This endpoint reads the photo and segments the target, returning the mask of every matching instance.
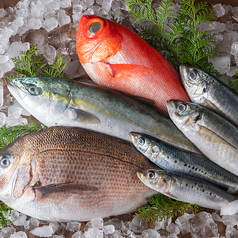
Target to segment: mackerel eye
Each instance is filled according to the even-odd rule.
[[[138,140],[138,142],[140,145],[144,145],[145,143],[145,139],[142,137],[141,136]]]
[[[190,80],[191,81],[195,81],[197,76],[196,72],[193,70],[191,70],[188,75],[188,76]]]
[[[37,95],[40,94],[40,90],[41,92],[40,88],[39,88],[34,85],[30,85],[28,88],[29,93],[33,95]]]
[[[10,164],[10,158],[6,156],[3,156],[0,161],[0,166],[3,168],[7,168]]]
[[[150,171],[147,173],[147,177],[150,179],[154,179],[155,177],[155,172],[151,171]]]
[[[180,104],[177,106],[177,110],[179,113],[183,113],[186,109],[187,108],[185,104]]]

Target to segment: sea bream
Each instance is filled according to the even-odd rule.
[[[68,79],[28,77],[26,78],[15,78],[7,85],[10,92],[22,106],[38,120],[47,126],[61,125],[66,126],[74,126],[89,129],[100,132],[129,141],[129,132],[136,131],[154,136],[175,146],[199,153],[197,149],[176,127],[170,119],[162,115],[155,109],[129,97],[122,93],[95,85],[74,82]]]
[[[238,192],[238,177],[224,169],[219,166],[204,156],[195,154],[188,151],[182,150],[172,146],[160,140],[147,135],[134,132],[132,132],[128,135],[130,135],[131,140],[135,147],[144,155],[159,167],[169,171],[189,175],[195,177],[200,178],[217,186],[222,188],[227,189],[232,192]]]
[[[171,198],[188,203],[196,204],[203,207],[212,209],[219,210],[224,206],[237,199],[237,198],[232,195],[227,193],[221,189],[207,182],[200,179],[181,174],[176,173],[172,173],[168,171],[159,170],[153,169],[149,169],[142,172],[137,172],[137,175],[142,182],[149,187]]]
[[[215,77],[205,72],[198,68],[187,65],[180,65],[180,73],[183,84],[189,96],[193,102],[197,103],[213,110],[220,114],[225,118],[229,120],[234,124],[238,125],[238,94],[231,88]]]
[[[179,129],[197,146],[204,155],[218,165],[236,175],[238,175],[238,127],[234,125],[222,117],[218,114],[198,104],[179,101],[174,100],[170,100],[167,104],[169,114],[172,120]]]
[[[147,187],[137,178],[136,173],[152,166],[151,162],[139,152],[129,143],[119,139],[79,128],[65,127],[56,126],[30,133],[18,139],[1,150],[0,155],[0,199],[10,207],[25,214],[42,220],[59,221],[87,221],[99,217],[101,218],[131,212],[146,203],[146,199],[157,192]]]

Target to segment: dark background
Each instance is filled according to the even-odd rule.
[[[207,0],[206,1],[209,5],[213,4],[222,3],[220,4],[232,5],[234,8],[234,6],[238,6],[238,0]],[[15,5],[19,0],[0,0],[0,8],[6,8],[6,7]],[[196,0],[196,2],[204,2],[205,0]]]

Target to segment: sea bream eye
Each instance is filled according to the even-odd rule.
[[[2,156],[2,158],[0,160],[0,166],[3,168],[7,168],[11,163],[10,162],[10,158],[7,156],[6,155]]]

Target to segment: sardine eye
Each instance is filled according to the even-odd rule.
[[[186,105],[184,104],[180,104],[177,106],[177,110],[179,113],[183,113],[186,109]]]
[[[145,139],[143,137],[139,137],[138,142],[140,145],[144,145],[145,143]]]
[[[41,92],[40,88],[39,88],[34,85],[29,85],[28,88],[29,93],[33,95],[37,95],[40,94],[40,90]]]
[[[147,173],[147,177],[150,179],[154,179],[155,177],[155,172],[151,171],[150,171]]]
[[[190,80],[192,81],[196,80],[196,72],[193,70],[192,69],[189,73],[189,75],[188,75]]]
[[[0,161],[0,165],[2,168],[6,168],[10,165],[10,161],[9,157],[5,156],[3,156]]]

